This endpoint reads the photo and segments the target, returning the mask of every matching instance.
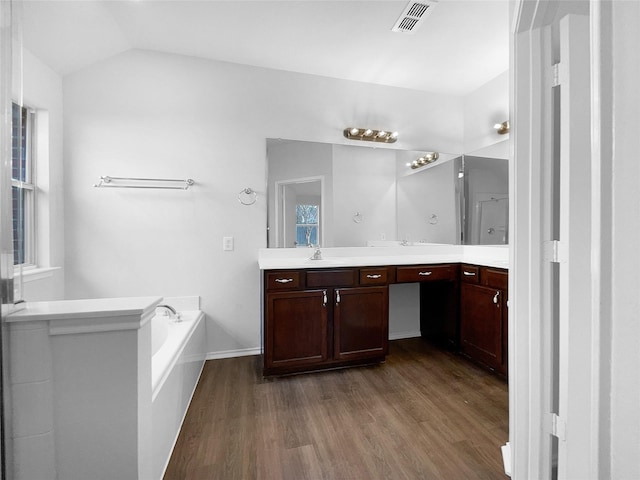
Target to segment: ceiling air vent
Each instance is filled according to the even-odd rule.
[[[433,1],[422,1],[420,2],[410,1],[396,22],[392,29],[393,32],[414,33],[422,22],[431,12],[437,2]]]

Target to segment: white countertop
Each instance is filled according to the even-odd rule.
[[[155,308],[161,301],[163,297],[122,297],[116,298],[69,300],[44,302],[28,302],[23,309],[17,311],[6,317],[6,322],[14,322],[80,319],[93,318],[117,317],[131,315],[141,315]]]
[[[341,247],[321,248],[323,260],[309,260],[315,249],[308,248],[286,248],[260,249],[258,262],[261,270],[303,268],[326,268],[395,265],[428,264],[445,263],[464,263],[509,269],[509,245],[485,246],[430,244],[415,246],[367,247]]]

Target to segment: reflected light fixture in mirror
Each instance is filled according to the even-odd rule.
[[[434,162],[439,158],[439,152],[429,152],[410,163],[406,164],[413,169],[416,169],[425,166]]]
[[[387,143],[396,143],[398,136],[398,132],[389,132],[382,130],[375,130],[367,128],[366,129],[353,127],[344,128],[343,134],[345,138],[352,140],[357,140]]]
[[[510,127],[509,121],[503,121],[505,122],[495,124],[494,127],[498,134],[503,135],[509,133]]]

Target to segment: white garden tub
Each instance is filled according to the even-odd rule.
[[[165,315],[157,315],[151,319],[152,343],[152,364],[151,371],[152,393],[152,451],[153,479],[162,479],[180,430],[185,415],[201,373],[205,359],[205,325],[203,312],[197,310],[180,312],[181,321],[177,322]]]

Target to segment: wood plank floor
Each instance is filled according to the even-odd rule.
[[[508,439],[508,395],[506,383],[454,354],[442,351],[419,339],[390,341],[390,352],[384,365],[308,374],[274,379],[262,379],[258,369],[258,357],[245,357],[207,362],[165,475],[165,480],[292,479],[505,479],[500,448]]]

